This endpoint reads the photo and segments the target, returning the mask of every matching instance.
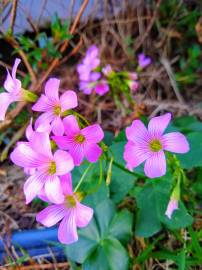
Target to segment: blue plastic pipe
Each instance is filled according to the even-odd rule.
[[[22,256],[20,249],[20,248],[24,249],[32,258],[34,256],[47,255],[46,258],[51,256],[49,248],[50,247],[56,257],[64,258],[64,256],[63,247],[58,243],[57,232],[57,228],[50,228],[46,229],[42,228],[44,229],[38,229],[22,231],[18,231],[13,233],[10,242],[11,240],[11,245],[14,246],[17,253]],[[5,251],[4,245],[2,241],[0,241],[0,261],[2,264],[4,256],[8,256]],[[6,243],[7,239],[4,239],[5,243]]]

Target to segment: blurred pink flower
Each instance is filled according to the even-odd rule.
[[[20,143],[14,150],[11,154],[10,157],[13,163],[24,168],[31,169],[36,169],[34,173],[28,178],[24,185],[24,191],[26,198],[26,204],[30,203],[39,192],[44,188],[47,196],[49,200],[59,204],[64,198],[61,188],[60,180],[59,176],[64,175],[71,171],[74,167],[73,160],[69,153],[61,150],[57,150],[53,155],[51,151],[51,146],[48,133],[35,132],[35,133],[31,135],[31,138],[28,144],[24,143]]]
[[[167,209],[165,213],[166,216],[170,219],[171,219],[173,212],[178,209],[178,200],[177,200],[173,198],[171,198],[168,204]]]
[[[66,91],[59,98],[59,88],[60,80],[59,80],[55,78],[51,78],[46,82],[45,89],[45,95],[42,94],[41,96],[32,108],[32,110],[40,112],[43,112],[36,121],[36,125],[40,126],[40,125],[48,123],[50,123],[52,128],[52,132],[56,135],[63,135],[64,131],[64,129],[61,117],[62,117],[62,113],[66,111],[67,110],[75,108],[78,105],[77,96],[75,92],[70,90]]]
[[[152,178],[163,176],[166,172],[166,160],[164,150],[176,153],[185,153],[189,151],[189,145],[187,140],[185,136],[178,132],[174,132],[163,134],[171,119],[171,113],[167,113],[165,114],[151,119],[148,125],[148,131],[140,120],[135,120],[130,127],[126,128],[126,134],[128,142],[125,146],[124,155],[124,159],[127,163],[126,166],[131,169],[136,167],[145,161],[144,170],[147,177]]]
[[[107,82],[108,81],[102,80],[98,82],[95,87],[95,91],[98,95],[102,96],[106,94],[110,89],[109,90],[109,86]]]
[[[64,197],[63,202],[59,204],[56,204],[49,206],[36,215],[36,220],[45,226],[50,227],[54,225],[60,221],[58,232],[58,238],[61,243],[66,244],[70,244],[75,242],[78,240],[77,227],[82,228],[87,226],[91,220],[93,215],[93,209],[80,203],[78,194],[73,193],[71,175],[69,174],[61,177],[62,189]]]
[[[102,70],[103,74],[107,77],[113,72],[112,68],[110,64],[107,64],[106,66],[102,68]]]
[[[79,75],[80,80],[83,81],[90,81],[91,79],[90,77],[92,76],[91,72],[95,70],[99,65],[100,64],[99,53],[99,49],[95,46],[97,45],[93,45],[91,46],[90,46],[86,53],[85,57],[83,58],[82,63],[77,66],[77,71]],[[100,75],[97,77],[100,77],[101,75],[102,74],[95,72]]]
[[[65,136],[52,136],[53,139],[60,148],[65,150],[69,150],[69,152],[73,158],[75,165],[80,165],[85,157],[90,162],[97,162],[102,152],[102,150],[98,144],[103,138],[104,134],[101,128],[98,124],[91,125],[85,128],[80,129],[76,119],[74,115],[69,115],[63,119],[63,122],[65,130]]]
[[[142,69],[143,69],[149,65],[150,65],[152,61],[151,62],[151,58],[144,55],[144,53],[140,53],[138,56],[138,66]]]
[[[4,121],[6,112],[10,104],[17,101],[22,101],[23,99],[22,93],[21,90],[21,81],[16,78],[16,74],[17,68],[19,64],[22,61],[16,57],[14,65],[12,69],[12,71],[11,75],[7,68],[7,75],[6,79],[4,83],[4,88],[8,91],[5,93],[1,93],[0,96],[0,120]]]

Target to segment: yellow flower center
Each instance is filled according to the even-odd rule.
[[[74,208],[76,205],[76,200],[74,196],[72,195],[67,195],[65,199],[65,204],[67,208]]]
[[[56,164],[53,160],[50,164],[48,171],[50,175],[51,174],[52,175],[56,173]]]
[[[150,149],[154,152],[158,152],[163,149],[161,142],[158,140],[156,139],[150,142]]]
[[[54,107],[54,113],[57,117],[58,116],[61,114],[61,106],[58,105]]]
[[[85,141],[85,137],[81,134],[79,134],[75,136],[75,141],[80,144],[81,144]]]
[[[66,195],[65,200],[65,204],[67,208],[74,208],[76,206],[76,202],[79,201],[79,202],[84,198],[84,194],[81,192],[77,192],[72,195]]]

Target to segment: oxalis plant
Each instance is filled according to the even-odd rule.
[[[37,197],[49,205],[36,215],[36,220],[47,228],[58,224],[58,240],[65,245],[67,256],[70,261],[83,264],[83,269],[103,269],[122,270],[129,268],[129,256],[126,250],[126,245],[132,237],[132,224],[135,219],[135,235],[149,237],[160,231],[163,226],[169,229],[173,230],[189,226],[192,222],[192,218],[188,213],[183,203],[181,194],[187,183],[187,178],[181,162],[180,156],[189,152],[189,142],[181,132],[177,131],[165,132],[171,121],[172,116],[169,112],[151,119],[147,126],[139,119],[134,120],[129,127],[114,138],[108,133],[104,133],[101,126],[97,124],[90,124],[86,118],[75,110],[78,105],[76,92],[69,90],[59,93],[60,80],[56,78],[51,78],[46,82],[44,92],[40,97],[23,88],[20,80],[16,78],[16,71],[21,59],[16,59],[11,74],[7,70],[7,75],[4,85],[6,92],[0,94],[0,120],[4,120],[7,109],[12,102],[24,101],[32,103],[32,109],[35,113],[26,130],[26,141],[19,141],[10,156],[13,163],[23,168],[26,175],[26,180],[24,184],[24,192],[27,204],[31,203]],[[78,67],[80,90],[89,95],[94,91],[99,95],[110,94],[117,96],[120,90],[131,100],[130,90],[136,91],[138,87],[137,73],[113,71],[110,65],[102,67],[98,54],[98,48],[93,45],[88,50],[85,57]],[[151,59],[141,54],[139,58],[138,72],[151,63]],[[130,207],[128,202],[131,197],[136,199],[136,206]]]

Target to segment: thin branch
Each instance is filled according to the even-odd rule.
[[[18,0],[13,0],[13,3],[11,13],[10,29],[11,36],[13,34],[13,30],[15,22],[16,17],[17,7]]]
[[[23,50],[21,50],[19,45],[17,41],[11,36],[9,35],[6,40],[17,50],[23,61],[31,77],[32,82],[35,83],[37,81],[36,76],[33,70],[31,65],[30,65],[26,55]]]
[[[140,40],[135,47],[135,51],[137,51],[141,46],[147,37],[151,30],[156,19],[158,12],[161,2],[161,0],[158,0],[157,5],[156,3],[156,8],[154,12],[153,16],[145,32],[141,37]]]
[[[180,93],[179,89],[176,82],[175,77],[170,64],[168,60],[166,58],[162,58],[161,61],[161,62],[163,65],[167,73],[170,80],[170,82],[172,86],[176,96],[178,100],[181,104],[184,104],[185,102],[181,94]]]

